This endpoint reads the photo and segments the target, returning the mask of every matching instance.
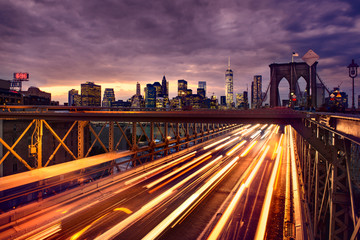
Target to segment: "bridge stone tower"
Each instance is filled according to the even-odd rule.
[[[280,97],[279,94],[279,89],[278,89],[280,81],[284,78],[289,82],[290,89],[290,93],[296,93],[296,85],[299,78],[302,77],[306,80],[307,101],[307,107],[317,107],[316,85],[316,71],[317,61],[311,67],[304,62],[292,62],[290,63],[281,63],[283,64],[275,63],[269,65],[270,69],[270,107],[273,107],[281,105],[279,102]]]

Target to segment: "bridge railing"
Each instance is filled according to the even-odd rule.
[[[359,234],[360,222],[359,220],[360,200],[360,142],[355,138],[337,131],[318,122],[312,119],[303,119],[302,128],[296,127],[297,131],[296,137],[297,149],[299,157],[299,169],[301,169],[301,177],[303,185],[306,212],[310,230],[314,234],[314,238],[323,239],[353,239]]]

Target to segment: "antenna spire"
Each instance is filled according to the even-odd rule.
[[[228,58],[228,67],[230,70],[230,55]]]

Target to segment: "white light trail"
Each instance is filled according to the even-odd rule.
[[[231,155],[242,146],[248,141],[244,140],[238,144],[225,154],[228,156],[230,156]]]
[[[232,135],[233,136],[235,136],[241,134],[246,131],[248,130],[246,129],[252,125],[250,124],[247,125],[242,127],[241,127],[239,131]]]
[[[241,157],[243,157],[247,155],[248,153],[257,142],[258,141],[255,141],[251,143],[243,152],[240,156]]]
[[[268,125],[269,124],[265,124],[265,125],[261,127],[261,130],[265,129]]]
[[[151,183],[145,186],[145,187],[149,189],[150,188],[156,185],[166,179],[176,174],[186,168],[196,163],[200,160],[211,154],[211,152],[208,152],[200,156],[188,163],[180,167],[166,175]]]
[[[257,124],[255,125],[246,131],[247,132],[242,133],[242,136],[245,136],[253,131],[258,127],[261,125],[259,124]]]
[[[35,235],[25,239],[29,240],[40,240],[45,239],[51,236],[60,231],[61,231],[61,223],[58,223],[36,234]]]
[[[239,140],[239,138],[237,137],[229,141],[228,142],[221,145],[215,148],[215,150],[218,150],[231,143],[237,140]]]
[[[267,153],[270,147],[269,145],[268,145],[265,150],[263,154],[261,156],[259,160],[249,176],[246,180],[245,185],[247,188],[250,185],[253,180],[253,179],[261,165],[266,156]]]
[[[253,134],[250,138],[251,139],[252,139],[258,136],[259,134],[260,136],[261,130],[259,130]]]
[[[263,139],[272,131],[268,130],[267,130],[261,138],[262,139]]]
[[[218,144],[230,138],[230,136],[227,137],[218,141],[207,146],[203,148],[205,150]]]
[[[162,165],[159,167],[147,172],[146,173],[141,175],[137,177],[132,178],[132,179],[125,182],[125,185],[128,185],[135,182],[140,179],[144,178],[154,173],[171,165],[180,161],[189,156],[193,155],[197,153],[197,151],[195,151],[177,159],[166,164]]]
[[[305,232],[304,227],[302,212],[301,205],[300,192],[301,190],[299,186],[297,170],[296,163],[295,153],[293,139],[293,132],[292,128],[288,124],[289,133],[291,161],[291,166],[292,184],[292,188],[294,203],[295,228],[296,234],[296,238],[302,240],[300,239],[304,239],[303,233]]]

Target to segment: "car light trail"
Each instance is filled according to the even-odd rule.
[[[215,159],[206,165],[178,183],[143,206],[137,211],[135,212],[127,218],[122,221],[118,223],[110,229],[105,232],[99,236],[94,239],[97,240],[103,240],[112,239],[112,238],[126,229],[132,224],[137,221],[140,217],[144,216],[149,211],[158,205],[166,199],[171,196],[172,193],[178,188],[203,171],[211,166],[215,163],[217,163],[219,158],[223,156],[219,156],[219,157]]]
[[[261,125],[259,124],[257,124],[255,125],[246,131],[247,132],[242,133],[242,136],[245,136],[253,131],[258,127]]]
[[[256,165],[247,179],[246,178],[245,186],[248,187],[251,183],[254,177],[261,165],[266,156],[267,153],[270,147],[269,145],[268,145],[263,153],[260,158]]]
[[[205,150],[214,146],[230,138],[230,136],[227,137],[218,141],[207,146],[203,148]]]
[[[223,177],[228,170],[232,170],[230,169],[235,166],[239,157],[235,157],[234,159],[223,168],[205,184],[191,196],[182,204],[159,224],[143,238],[141,239],[146,240],[154,239],[157,237],[174,221],[188,208],[200,197],[203,192],[204,192],[217,181],[222,177]]]
[[[145,186],[146,188],[150,188],[161,182],[166,179],[176,174],[186,168],[197,162],[202,159],[211,154],[211,152],[208,152],[198,157],[192,161],[180,167],[174,171],[166,175],[151,183]]]
[[[259,134],[260,136],[261,130],[259,130],[253,134],[250,138],[251,139],[252,139],[258,136]]]
[[[221,233],[226,223],[230,217],[233,211],[237,204],[237,203],[241,196],[245,188],[244,184],[242,182],[239,188],[231,202],[225,211],[207,239],[209,240],[213,240],[218,239],[218,237]]]
[[[245,183],[241,183],[239,188],[230,203],[212,231],[209,236],[208,239],[213,240],[218,239],[225,226],[239,201],[241,197],[243,192],[252,180],[252,178],[248,177],[245,181]],[[270,146],[267,146],[266,150],[264,152],[261,156],[259,161],[256,166],[260,165],[259,162],[263,162],[262,161],[265,157],[268,151]],[[250,177],[253,173],[255,174],[258,169],[258,166],[257,168],[255,167],[251,172]]]
[[[267,130],[261,138],[262,139],[264,139],[269,133],[270,135],[271,130]]]
[[[215,150],[218,150],[231,143],[239,139],[238,137],[235,138],[229,141],[228,142],[221,145],[215,148]]]
[[[225,154],[228,156],[230,156],[231,155],[242,146],[248,141],[244,140],[238,144]]]
[[[184,159],[192,155],[196,154],[197,150],[186,155],[168,163],[160,166],[160,167],[154,169],[146,173],[132,179],[125,182],[125,185],[128,185],[135,182],[140,179],[144,178],[158,171],[162,170],[167,167]]]
[[[35,235],[28,238],[25,239],[27,240],[40,240],[45,239],[51,236],[60,231],[61,231],[61,223],[58,223],[36,234]]]
[[[164,186],[172,181],[176,179],[180,176],[186,173],[199,165],[205,161],[211,158],[212,156],[210,155],[206,157],[200,161],[190,167],[184,171],[173,177],[161,184],[155,188],[149,191],[149,193],[152,193]]]
[[[241,127],[239,131],[232,135],[233,136],[235,136],[243,133],[243,132],[247,131],[248,127],[252,126],[250,125],[252,124],[248,124],[248,125]]]
[[[245,157],[248,153],[253,147],[257,142],[258,141],[255,141],[251,143],[244,151],[240,156],[241,157]]]
[[[116,208],[112,211],[120,211],[124,212],[128,214],[131,214],[132,212],[130,209],[123,207],[119,208]]]
[[[280,126],[278,125],[275,129],[275,134],[277,134],[279,130]]]
[[[288,125],[288,130],[289,128],[288,134],[290,142],[290,150],[291,164],[292,186],[294,206],[295,226],[295,232],[296,230],[295,236],[299,239],[304,239],[303,233],[304,234],[305,233],[303,219],[301,206],[300,191],[301,191],[299,186],[297,170],[296,163],[295,153],[293,139],[293,132],[292,128]]]
[[[261,130],[265,129],[268,125],[269,124],[266,124],[259,129]]]
[[[71,240],[75,240],[77,239],[86,231],[93,225],[97,222],[103,218],[107,215],[110,213],[108,213],[98,218],[84,228],[75,234],[69,239]]]
[[[269,213],[271,201],[272,199],[275,182],[276,177],[277,178],[280,159],[282,156],[281,151],[282,153],[282,148],[280,144],[277,152],[277,156],[269,182],[266,192],[264,202],[258,223],[256,232],[255,237],[256,240],[263,240],[265,236],[265,232]],[[281,138],[280,141],[278,142],[281,142]]]

